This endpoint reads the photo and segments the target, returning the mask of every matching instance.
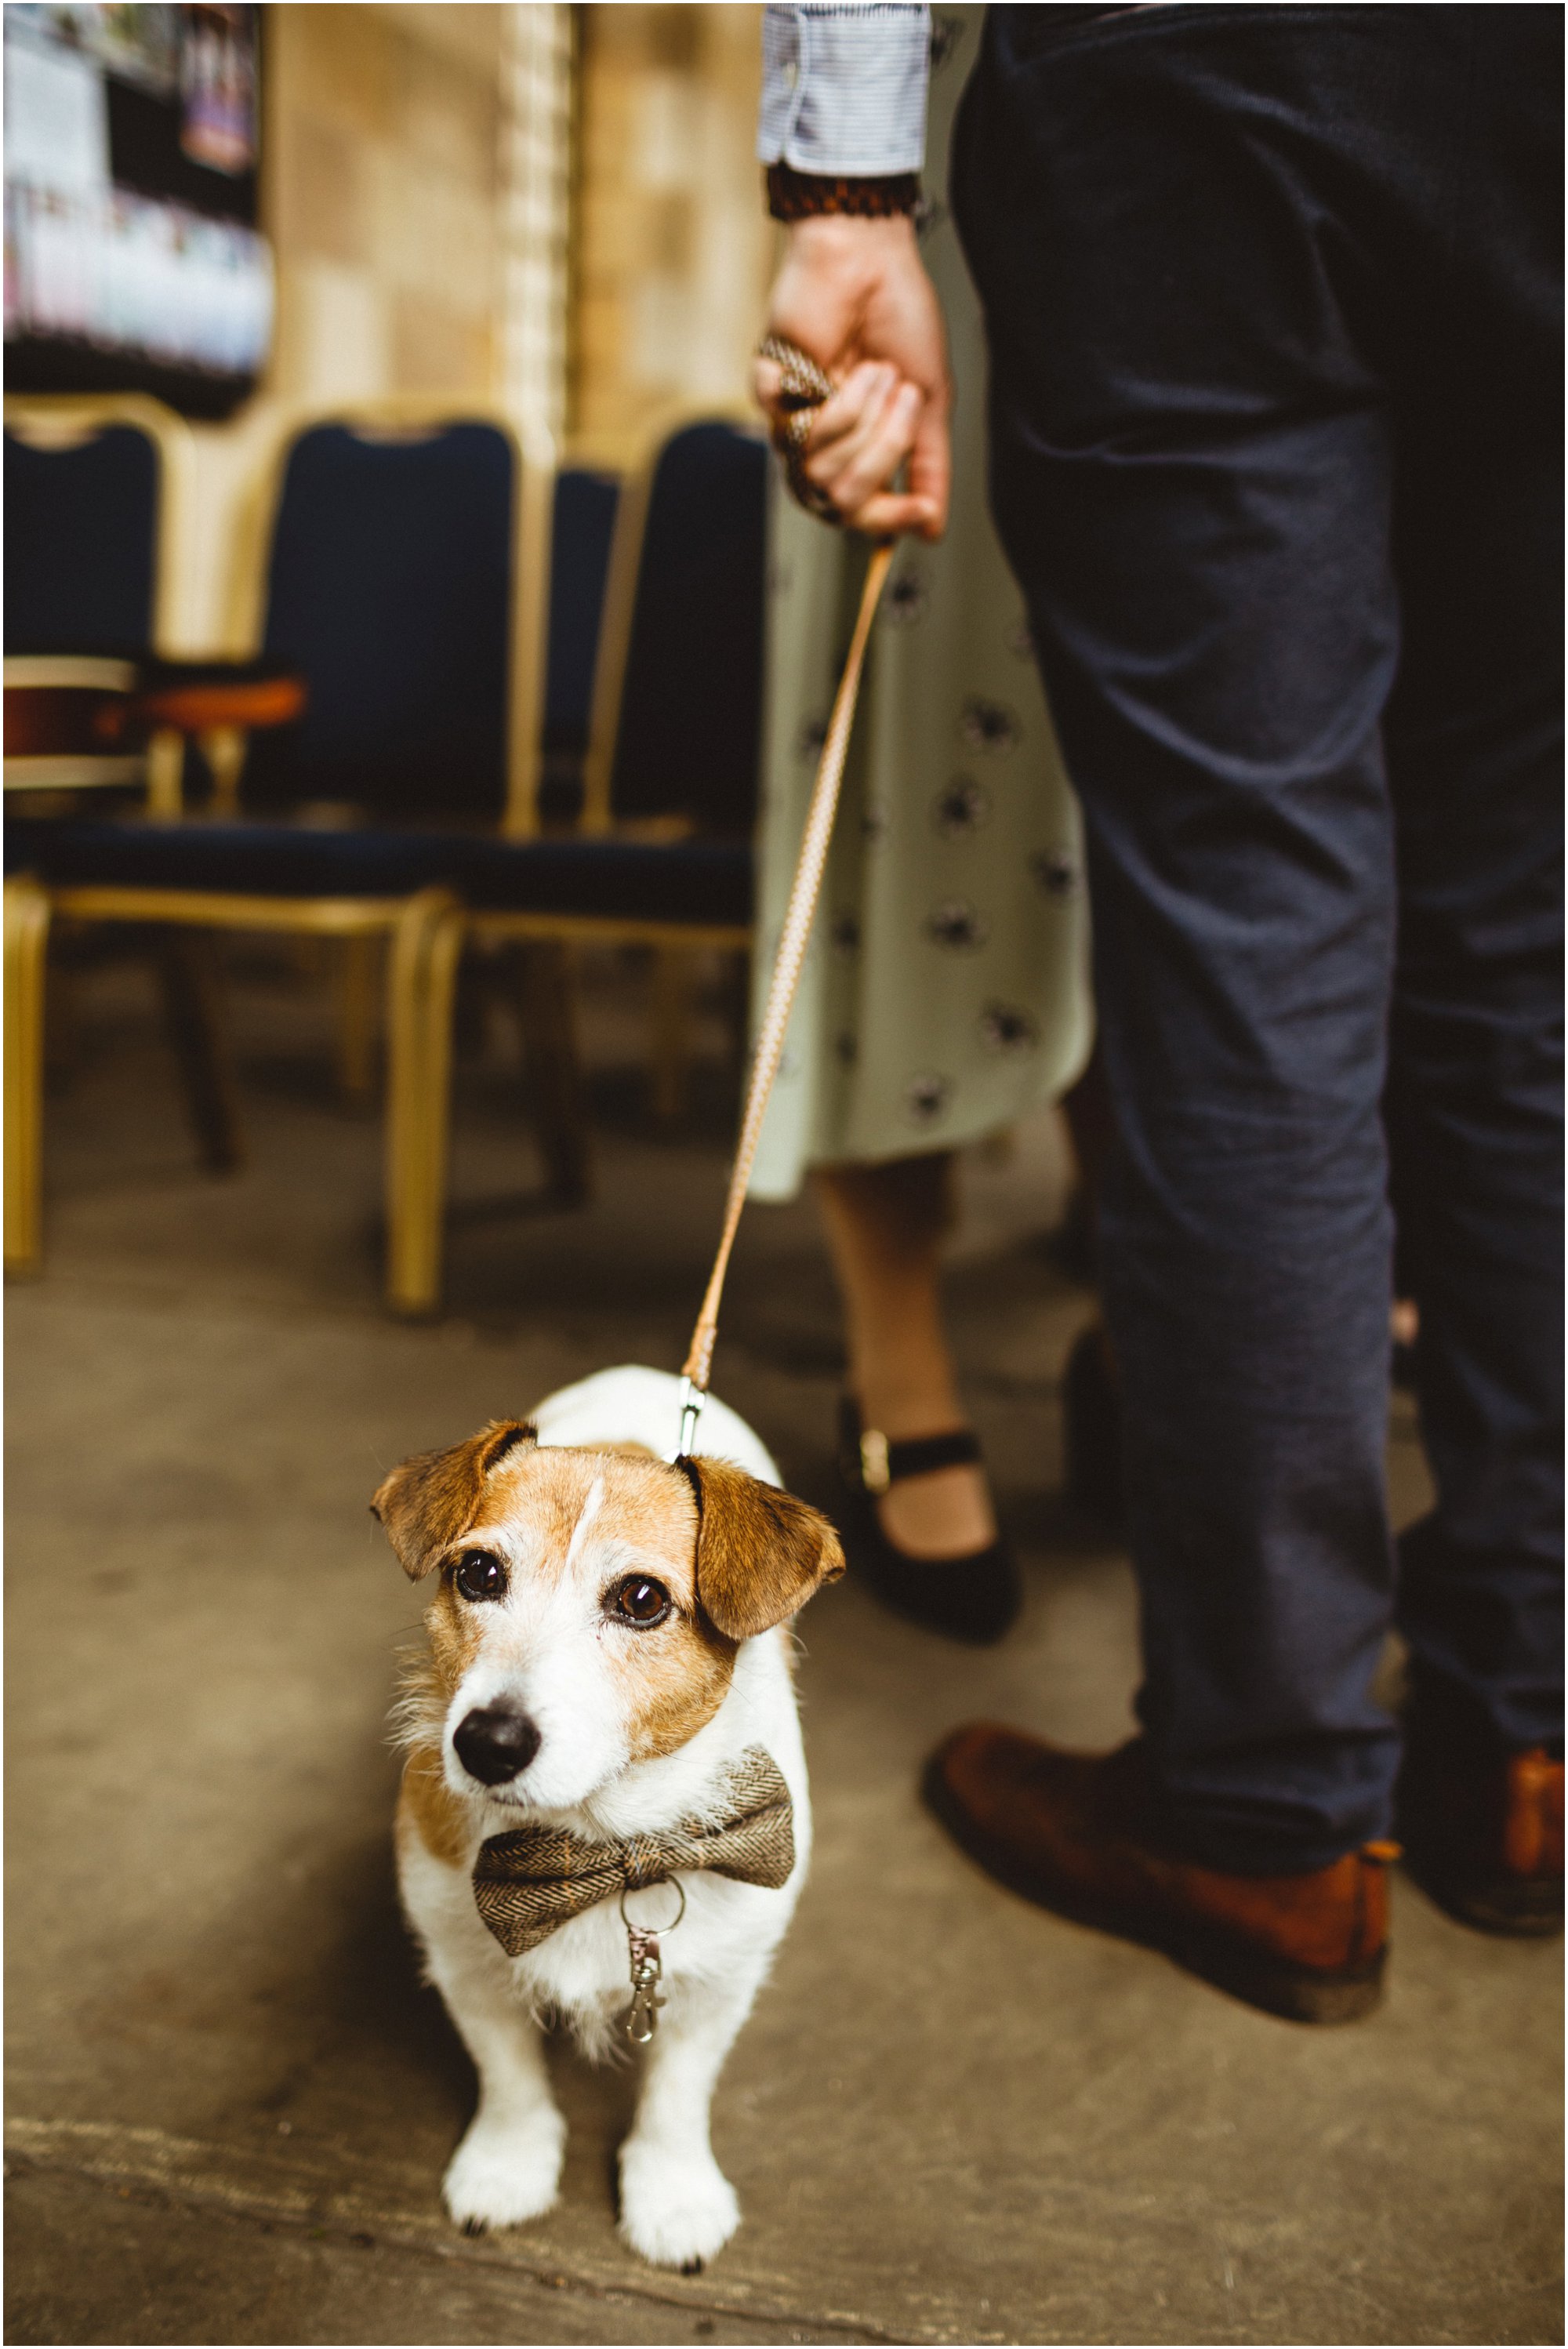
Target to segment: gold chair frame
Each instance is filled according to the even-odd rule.
[[[386,1133],[387,1197],[386,1302],[398,1314],[425,1315],[438,1305],[446,1180],[453,995],[464,933],[461,912],[449,891],[430,888],[403,899],[313,898],[127,886],[43,888],[24,877],[5,885],[6,1070],[5,1258],[8,1268],[34,1269],[41,1253],[42,1003],[49,911],[81,921],[113,921],[340,938],[348,951],[344,999],[366,1032],[345,1040],[345,1059],[366,1058],[376,991],[367,957],[390,939],[385,989],[389,1076]],[[466,420],[484,420],[504,432],[514,452],[514,576],[508,719],[508,787],[502,829],[518,837],[536,829],[540,727],[548,597],[553,453],[544,440],[520,433],[516,421],[486,402],[394,399],[292,410],[280,419],[265,468],[242,509],[232,552],[227,651],[244,658],[255,648],[264,596],[264,569],[288,449],[304,429],[326,421],[386,433],[425,432]],[[228,771],[236,790],[243,753],[242,740]]]
[[[449,891],[433,887],[404,899],[322,898],[280,902],[266,896],[93,885],[47,889],[23,874],[5,885],[5,1254],[7,1271],[36,1270],[41,1257],[45,969],[50,921],[179,925],[204,930],[267,931],[283,927],[302,936],[391,939],[386,980],[389,1074],[386,1133],[387,1299],[394,1310],[421,1314],[435,1302],[439,1260],[438,1219],[444,1191],[453,991],[462,932],[456,901]]]

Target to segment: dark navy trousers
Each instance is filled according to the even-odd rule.
[[[995,7],[956,131],[952,187],[992,347],[993,508],[1028,604],[1041,667],[1087,825],[1100,1033],[1119,1134],[1101,1216],[1106,1309],[1124,1385],[1129,1522],[1143,1609],[1145,1733],[1175,1835],[1194,1858],[1243,1873],[1313,1868],[1388,1829],[1399,1734],[1370,1688],[1392,1622],[1410,1643],[1414,1700],[1510,1747],[1562,1739],[1561,14],[1536,5],[1258,6]],[[1383,1480],[1396,1218],[1403,1288],[1420,1307],[1418,1387],[1438,1506],[1396,1565]]]

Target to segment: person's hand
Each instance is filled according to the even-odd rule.
[[[910,531],[934,541],[946,526],[950,473],[948,419],[951,397],[943,316],[907,215],[884,218],[823,213],[790,224],[784,260],[770,294],[765,333],[794,344],[819,364],[835,383],[834,395],[814,412],[801,468],[849,526],[882,538]],[[754,367],[754,393],[779,438],[782,429],[781,371],[776,361],[758,357]],[[907,460],[906,489],[895,493],[888,486]]]

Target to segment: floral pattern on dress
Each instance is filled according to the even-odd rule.
[[[957,775],[944,788],[933,803],[932,817],[937,831],[949,840],[975,833],[989,819],[992,804],[991,794],[984,784],[966,775]]]
[[[965,698],[959,719],[959,734],[967,747],[984,753],[1000,756],[1008,754],[1016,747],[1023,730],[1017,713],[1003,703],[973,695]]]
[[[923,1071],[909,1080],[904,1094],[905,1114],[910,1123],[926,1127],[942,1117],[954,1089],[953,1081],[938,1072]]]
[[[1039,1041],[1039,1025],[1033,1013],[1024,1007],[993,1002],[985,1007],[980,1016],[979,1024],[982,1040],[987,1050],[998,1052],[1016,1052],[1034,1050]]]
[[[968,900],[946,899],[930,910],[923,926],[926,936],[937,946],[954,951],[971,951],[985,946],[989,934],[987,921]]]
[[[883,613],[889,623],[906,626],[917,626],[925,616],[930,603],[929,590],[918,569],[906,568],[892,575],[884,591]]]

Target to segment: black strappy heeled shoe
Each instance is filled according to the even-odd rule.
[[[962,1429],[925,1438],[891,1441],[879,1431],[863,1428],[856,1402],[847,1396],[840,1402],[840,1467],[848,1500],[841,1525],[849,1568],[892,1609],[928,1629],[974,1645],[999,1642],[1017,1617],[1022,1596],[1017,1570],[1009,1551],[999,1539],[979,1551],[948,1557],[926,1558],[907,1555],[888,1538],[877,1516],[876,1499],[894,1483],[954,1465],[981,1463],[979,1440],[971,1430]]]

